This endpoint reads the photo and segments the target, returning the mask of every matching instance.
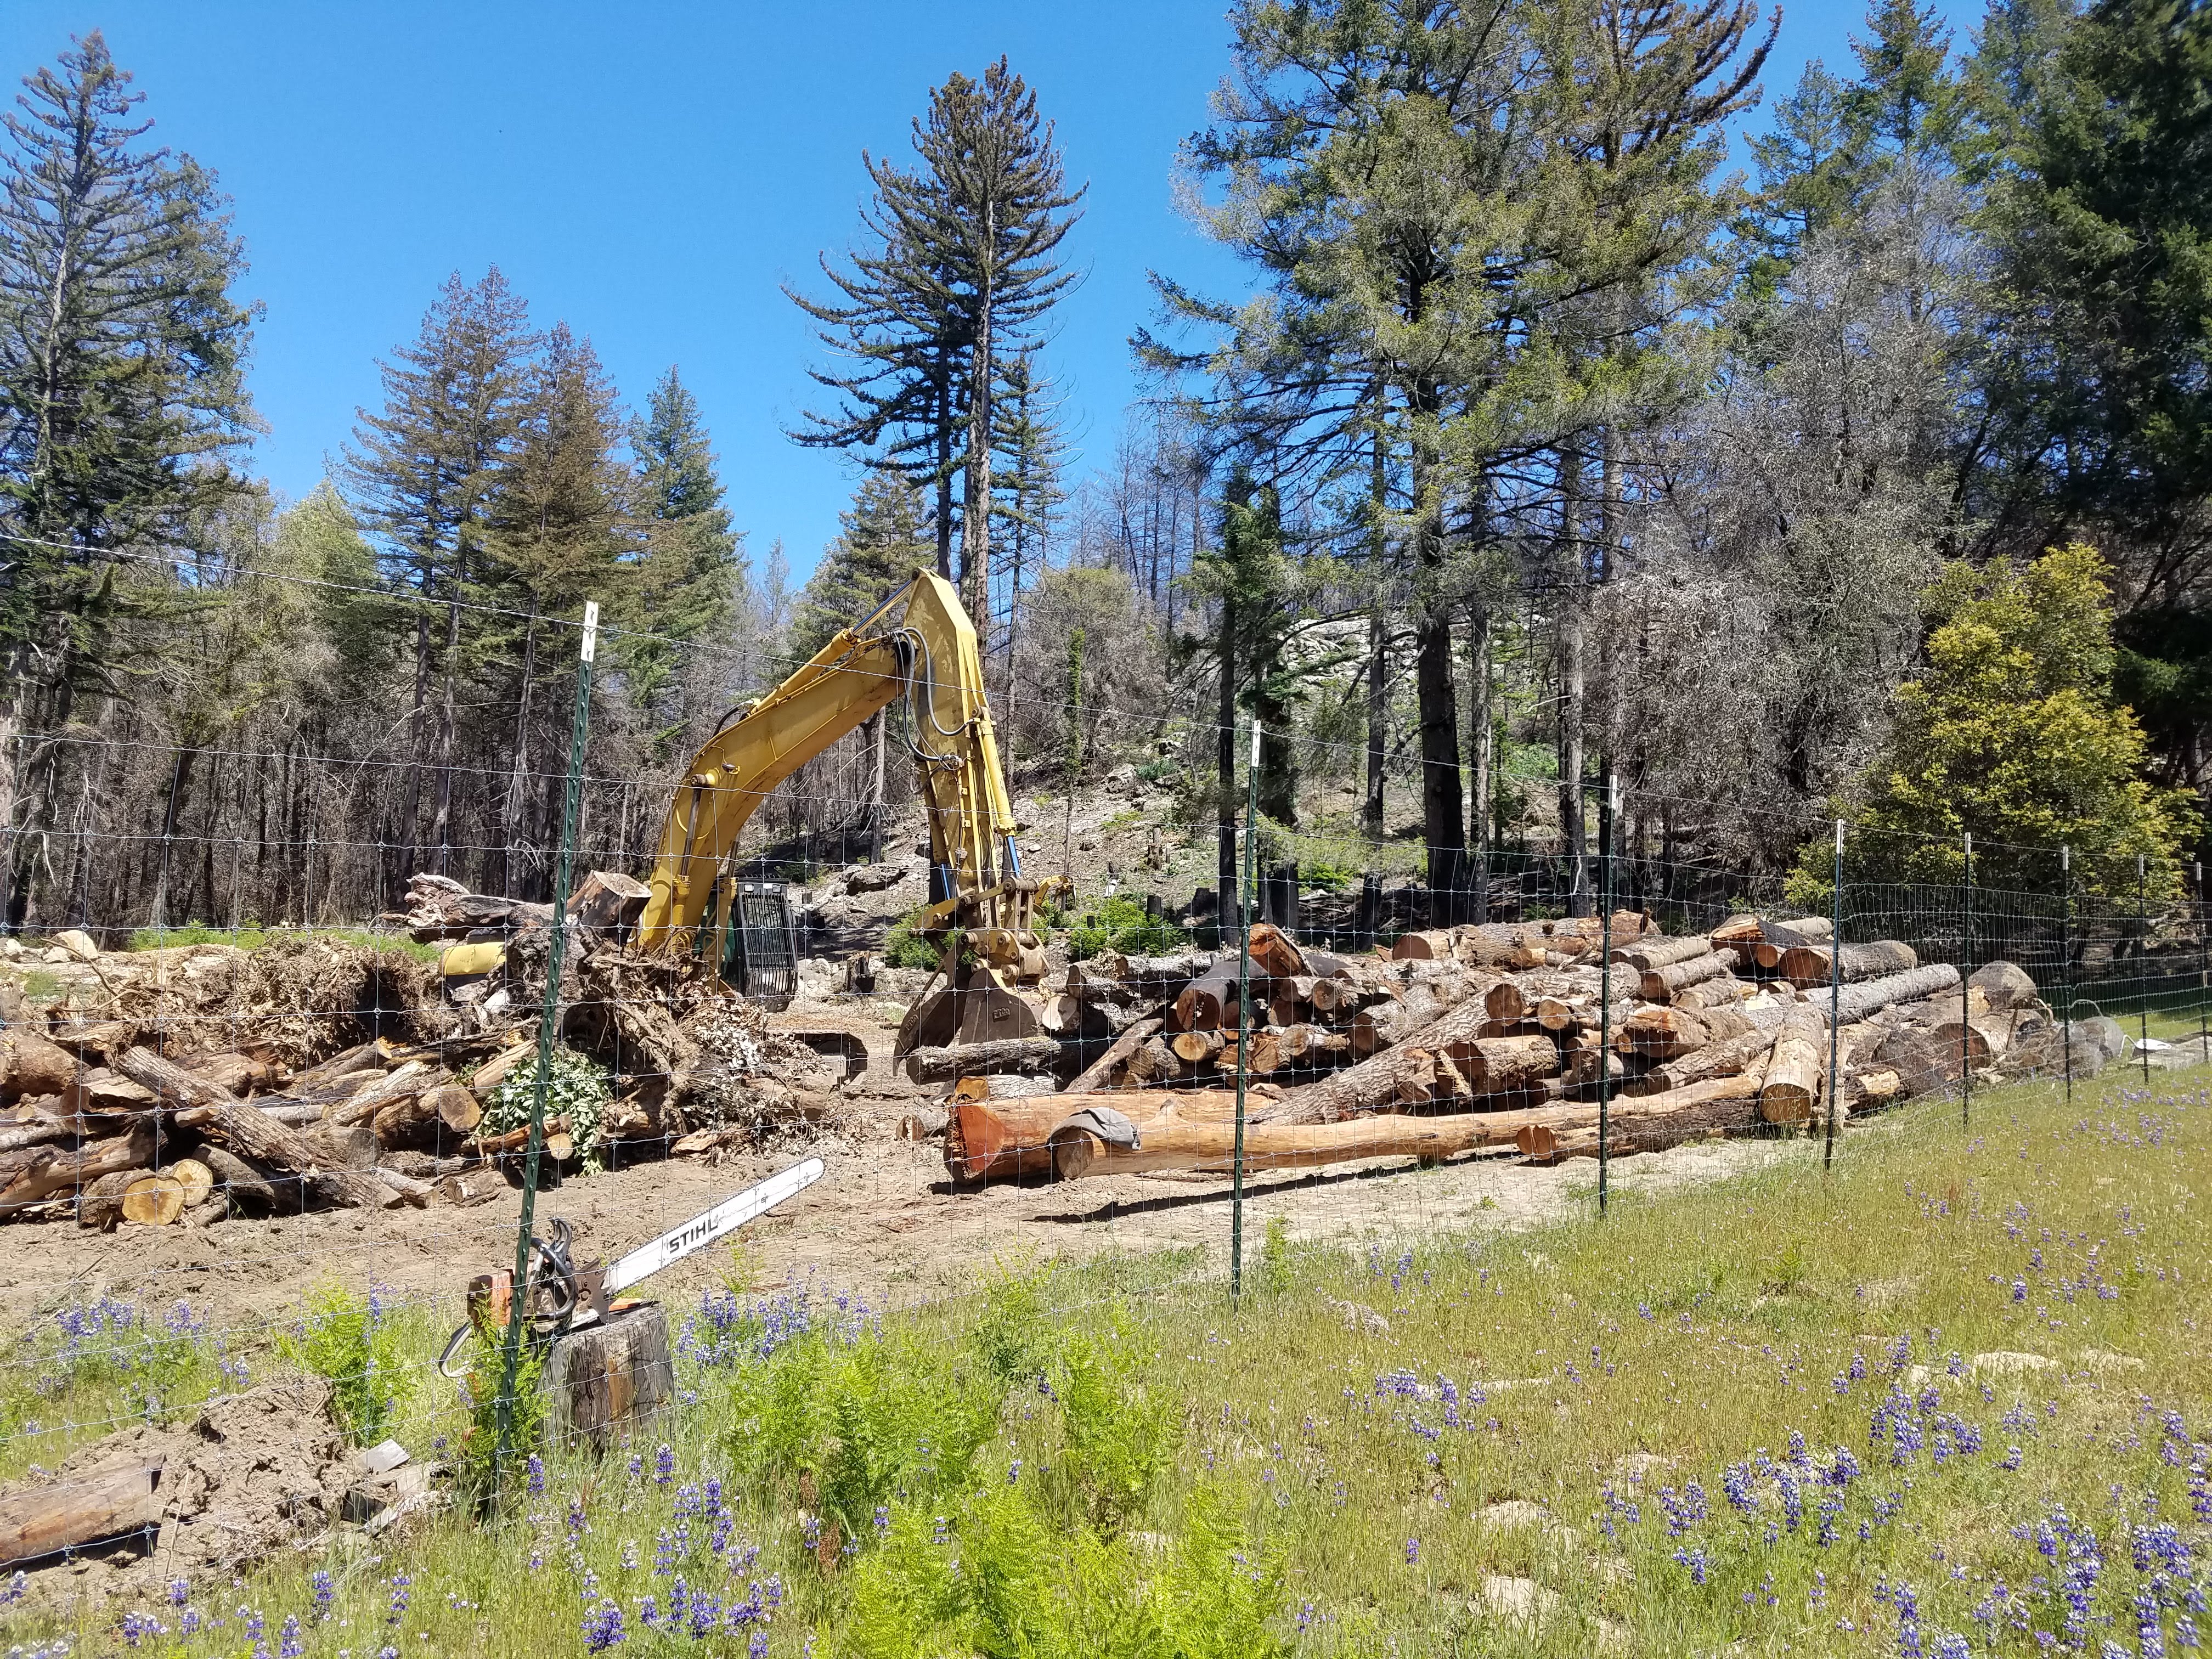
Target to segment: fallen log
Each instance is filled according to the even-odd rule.
[[[98,1543],[107,1543],[151,1532],[161,1522],[164,1498],[160,1487],[163,1462],[133,1457],[98,1468],[51,1477],[34,1489],[0,1504],[0,1569],[17,1567]]]
[[[410,1060],[348,1094],[343,1099],[330,1107],[325,1115],[328,1121],[343,1127],[368,1123],[383,1109],[449,1080],[443,1068],[426,1060]]]
[[[1282,1124],[1321,1123],[1383,1107],[1397,1098],[1400,1076],[1406,1065],[1404,1056],[1395,1048],[1383,1050],[1326,1079],[1288,1091],[1283,1101],[1269,1113],[1267,1121]],[[1480,1036],[1489,1019],[1481,999],[1471,997],[1450,1009],[1425,1029],[1409,1034],[1399,1047],[1441,1048],[1456,1041]]]
[[[1639,975],[1650,974],[1664,968],[1712,954],[1714,947],[1706,935],[1651,938],[1614,949],[1613,961],[1633,969]]]
[[[1734,953],[1709,952],[1681,959],[1643,972],[1638,991],[1645,1000],[1656,1002],[1672,1002],[1677,992],[1728,974],[1734,964]]]
[[[1928,963],[1911,970],[1847,986],[1835,1000],[1833,1016],[1838,1023],[1846,1025],[1863,1020],[1870,1014],[1895,1003],[1917,1000],[1957,987],[1960,981],[1960,971],[1953,963]],[[1825,1012],[1829,1012],[1830,997],[1815,994],[1809,1000]]]
[[[384,1192],[374,1180],[351,1171],[319,1167],[312,1148],[301,1134],[247,1104],[235,1100],[216,1085],[195,1077],[147,1049],[133,1047],[118,1060],[118,1069],[164,1098],[187,1109],[178,1118],[258,1162],[304,1179],[309,1188],[330,1201],[347,1206],[380,1206]]]
[[[1057,1064],[1064,1050],[1059,1039],[1039,1036],[957,1047],[915,1048],[904,1057],[908,1077],[917,1083],[949,1082],[964,1075],[987,1075],[997,1073],[1047,1071]]]
[[[1838,949],[1828,945],[1793,946],[1782,951],[1775,964],[1779,975],[1802,988],[1829,986],[1838,964],[1843,982],[1849,984],[1909,971],[1918,965],[1918,957],[1911,945],[1893,939],[1844,945]]]
[[[205,1201],[212,1192],[214,1182],[212,1173],[205,1164],[198,1159],[185,1158],[169,1165],[166,1172],[181,1183],[185,1188],[185,1206],[188,1209]]]
[[[1668,1060],[1645,1074],[1645,1080],[1654,1085],[1654,1093],[1669,1092],[1717,1078],[1741,1074],[1757,1064],[1762,1066],[1773,1047],[1774,1033],[1756,1029]]]
[[[1762,937],[1753,948],[1753,959],[1758,967],[1770,970],[1777,968],[1783,952],[1790,948],[1818,945],[1833,937],[1832,919],[1822,917],[1807,917],[1787,921],[1770,920],[1762,924]]]
[[[181,1059],[179,1063],[186,1070],[221,1085],[234,1095],[242,1097],[252,1091],[267,1089],[274,1076],[272,1066],[243,1053],[223,1050]]]
[[[1452,933],[1448,928],[1409,933],[1401,935],[1391,948],[1390,959],[1399,961],[1448,961],[1453,958]]]
[[[1658,1151],[1715,1133],[1747,1133],[1759,1125],[1759,1077],[1750,1074],[1712,1079],[1666,1093],[1614,1101],[1608,1109],[1605,1149],[1611,1157]],[[1527,1125],[1516,1134],[1516,1146],[1526,1156],[1545,1161],[1599,1154],[1598,1112],[1595,1105],[1578,1104],[1564,1109],[1578,1115],[1571,1122],[1553,1121]]]
[[[166,1226],[173,1223],[183,1212],[187,1201],[187,1190],[184,1183],[167,1173],[149,1172],[131,1179],[122,1193],[119,1204],[123,1218],[139,1225]]]
[[[1747,952],[1762,938],[1762,923],[1756,915],[1745,914],[1732,917],[1711,931],[1707,936],[1715,949],[1724,945],[1739,948]]]
[[[304,1196],[297,1182],[279,1177],[224,1148],[212,1146],[203,1148],[198,1156],[214,1178],[216,1190],[225,1194],[236,1207],[267,1212],[299,1208]]]
[[[606,933],[618,939],[625,938],[649,901],[651,890],[647,884],[623,873],[592,870],[580,883],[565,907],[566,915],[583,929]]]
[[[1303,975],[1275,980],[1272,984],[1267,1006],[1268,1024],[1285,1027],[1304,1024],[1313,1014],[1313,994],[1318,981],[1313,975]]]
[[[1455,964],[1445,964],[1419,975],[1406,985],[1399,998],[1374,1004],[1358,1013],[1350,1025],[1352,1051],[1363,1057],[1408,1039],[1484,988],[1485,976]]]
[[[1705,980],[1675,992],[1671,1000],[1673,1005],[1693,1011],[1735,1006],[1742,1001],[1747,988],[1729,973]]]
[[[1714,1018],[1732,1011],[1721,1010],[1693,1012],[1666,1006],[1638,1007],[1616,1030],[1612,1040],[1617,1052],[1641,1054],[1662,1060],[1675,1058],[1703,1047],[1716,1038]]]
[[[1221,1052],[1225,1039],[1218,1030],[1206,1030],[1180,1031],[1169,1040],[1170,1047],[1178,1058],[1188,1064],[1196,1065],[1210,1061]]]
[[[64,1093],[76,1079],[81,1065],[76,1056],[26,1025],[12,1025],[0,1031],[0,1092],[20,1097]]]
[[[1165,1021],[1160,1017],[1151,1017],[1136,1024],[1122,1033],[1101,1057],[1088,1066],[1071,1083],[1065,1092],[1072,1094],[1087,1093],[1098,1089],[1142,1044],[1160,1030]]]
[[[157,1144],[156,1132],[150,1118],[135,1120],[123,1134],[75,1147],[43,1145],[0,1155],[0,1215],[10,1213],[66,1191],[79,1190],[112,1173],[141,1170],[152,1161]]]
[[[1559,1049],[1550,1036],[1528,1036],[1456,1039],[1443,1046],[1465,1076],[1470,1091],[1479,1096],[1523,1091],[1559,1072]]]
[[[1054,1173],[1050,1134],[1078,1111],[1091,1106],[1105,1107],[1130,1119],[1142,1139],[1147,1126],[1163,1120],[1234,1123],[1236,1100],[1234,1090],[1123,1091],[1071,1103],[1061,1094],[1009,1099],[963,1098],[956,1089],[944,1132],[944,1156],[948,1171],[955,1180],[1046,1179]],[[1248,1118],[1265,1102],[1248,1097]]]
[[[1828,1024],[1819,1006],[1809,1003],[1797,1006],[1780,1026],[1767,1062],[1759,1101],[1760,1115],[1770,1123],[1800,1126],[1811,1120],[1824,1092],[1830,1051]]]
[[[1249,928],[1249,946],[1255,979],[1263,973],[1269,978],[1288,978],[1306,974],[1308,969],[1304,956],[1294,942],[1273,925],[1261,922]]]
[[[1244,1164],[1247,1173],[1304,1168],[1373,1158],[1403,1157],[1434,1161],[1480,1148],[1512,1146],[1520,1129],[1547,1114],[1576,1109],[1547,1105],[1516,1110],[1421,1117],[1379,1114],[1354,1121],[1323,1123],[1247,1122]],[[1164,1119],[1139,1130],[1140,1146],[1134,1150],[1110,1145],[1082,1129],[1063,1129],[1054,1135],[1054,1167],[1062,1180],[1169,1170],[1212,1172],[1228,1170],[1235,1153],[1234,1124]]]
[[[132,1169],[108,1173],[79,1191],[74,1212],[78,1225],[105,1232],[115,1230],[123,1219],[123,1198],[129,1187],[147,1173],[143,1170]]]

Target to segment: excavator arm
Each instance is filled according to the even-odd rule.
[[[636,945],[646,951],[690,950],[709,909],[724,862],[744,826],[775,786],[840,738],[903,698],[905,741],[916,767],[929,826],[931,880],[922,932],[939,945],[951,993],[911,1015],[900,1046],[1034,1035],[1035,1014],[1004,986],[1034,981],[1044,966],[1034,914],[1042,888],[1021,872],[1012,813],[987,702],[975,632],[950,583],[921,570],[866,621],[839,633],[781,684],[722,728],[693,757],[664,823]]]

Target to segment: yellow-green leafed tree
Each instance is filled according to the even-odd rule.
[[[1973,835],[1977,884],[2025,890],[2056,886],[2059,846],[2070,847],[2074,891],[2134,897],[2138,854],[2145,857],[2153,899],[2175,894],[2197,811],[2188,792],[2157,789],[2143,778],[2145,737],[2132,711],[2112,700],[2112,612],[2106,561],[2094,548],[2078,543],[2050,550],[2025,566],[1953,564],[1923,595],[1930,626],[1925,672],[1897,690],[1888,744],[1838,812],[1847,820],[1846,882],[1957,882],[1963,870],[1962,836]],[[1820,836],[1805,848],[1790,885],[1797,902],[1826,905],[1830,890],[1832,842]]]

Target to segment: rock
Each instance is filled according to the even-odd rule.
[[[1355,1334],[1364,1331],[1373,1334],[1388,1335],[1391,1330],[1388,1320],[1376,1310],[1363,1304],[1324,1296],[1323,1302],[1342,1319],[1347,1330]]]
[[[1992,961],[1975,971],[1966,981],[1970,988],[1982,990],[1991,1010],[2004,1010],[2033,1003],[2037,998],[2037,988],[2032,977],[2021,967],[2007,960]]]
[[[0,940],[0,956],[10,961],[19,959],[24,953],[24,948],[20,940],[13,937]]]
[[[1106,776],[1105,782],[1109,787],[1133,785],[1137,778],[1136,769],[1133,763],[1125,763],[1112,769]]]
[[[1486,1575],[1482,1581],[1480,1600],[1492,1617],[1503,1620],[1532,1626],[1540,1625],[1556,1612],[1560,1601],[1558,1594],[1528,1578]]]
[[[55,943],[71,957],[87,963],[96,962],[100,955],[100,949],[88,934],[81,930],[69,928],[54,936]]]
[[[1614,1461],[1612,1468],[1616,1478],[1640,1484],[1671,1466],[1673,1460],[1662,1455],[1646,1451],[1625,1454]]]
[[[1513,1498],[1485,1504],[1480,1513],[1486,1527],[1504,1529],[1544,1526],[1551,1517],[1544,1506],[1529,1500]]]
[[[358,1461],[365,1474],[371,1476],[381,1475],[410,1461],[410,1453],[395,1439],[388,1439],[359,1454]]]
[[[2094,1045],[2100,1055],[2102,1064],[2108,1064],[2121,1058],[2130,1051],[2131,1041],[2118,1021],[2111,1017],[2100,1016],[2075,1023],[2074,1030],[2077,1042],[2085,1041]]]
[[[2179,1042],[2160,1043],[2155,1039],[2151,1040],[2156,1045],[2146,1050],[2138,1042],[2131,1063],[2141,1065],[2146,1060],[2153,1070],[2179,1070],[2203,1064],[2212,1058],[2212,1045],[2201,1037],[2191,1037]]]
[[[48,965],[65,965],[74,960],[70,953],[58,946],[47,948],[42,954],[42,961]]]
[[[1969,1369],[1978,1376],[2006,1376],[2028,1374],[2056,1369],[2057,1363],[2040,1354],[2015,1351],[1994,1351],[1972,1356],[1968,1362]]]
[[[2146,1362],[2140,1358],[2109,1351],[2089,1349],[2081,1351],[2075,1356],[2084,1371],[2106,1375],[2116,1373],[2141,1371],[2146,1368]]]

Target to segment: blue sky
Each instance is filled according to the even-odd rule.
[[[374,360],[410,337],[443,276],[499,264],[544,324],[561,318],[589,336],[633,403],[672,362],[702,398],[734,512],[757,561],[781,538],[797,578],[811,568],[851,489],[849,466],[781,437],[810,397],[805,369],[822,356],[780,282],[821,289],[816,253],[847,245],[863,187],[860,151],[900,152],[932,84],[1006,52],[1056,123],[1073,178],[1090,183],[1086,219],[1067,245],[1086,279],[1060,309],[1047,362],[1061,384],[1080,465],[1108,459],[1134,385],[1125,341],[1150,313],[1148,268],[1225,293],[1241,272],[1174,212],[1169,176],[1176,143],[1206,118],[1206,98],[1229,64],[1221,0],[1124,0],[1097,6],[983,3],[792,4],[362,3],[14,0],[0,9],[0,68],[12,80],[54,58],[71,34],[98,27],[143,93],[159,137],[219,173],[252,264],[243,291],[265,305],[252,379],[268,428],[255,464],[281,491],[305,494],[347,439],[357,406],[379,400]],[[1858,4],[1791,6],[1765,83],[1785,91],[1808,56],[1844,67]],[[1962,41],[1978,9],[1948,0]]]

